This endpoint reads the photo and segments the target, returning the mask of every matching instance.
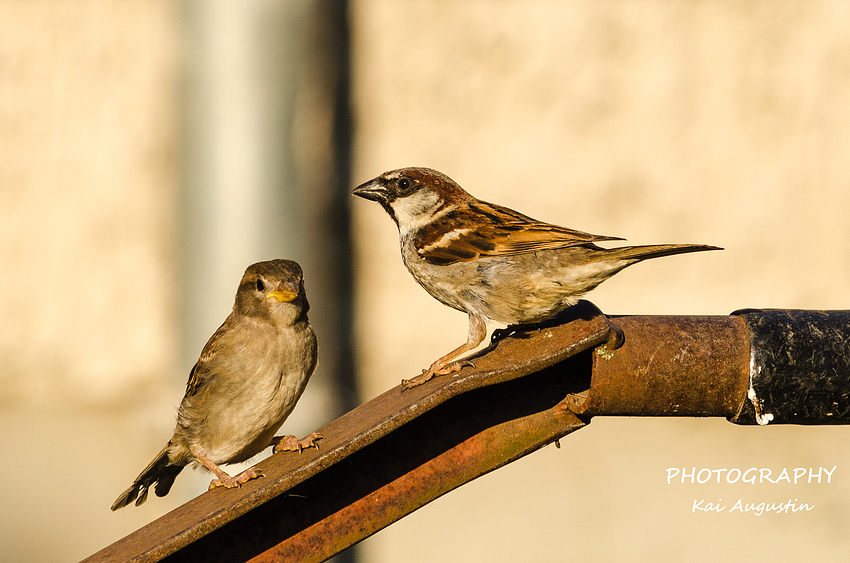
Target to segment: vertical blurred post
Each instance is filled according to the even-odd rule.
[[[188,369],[208,337],[227,314],[237,282],[246,266],[255,261],[286,257],[298,261],[304,269],[312,322],[320,342],[319,369],[284,430],[305,434],[354,406],[357,401],[351,358],[351,256],[348,213],[349,159],[348,60],[347,5],[343,2],[280,2],[273,0],[186,0],[182,5],[186,44],[183,146],[183,228],[181,244],[184,362]]]

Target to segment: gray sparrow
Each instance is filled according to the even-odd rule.
[[[595,235],[539,221],[505,207],[476,199],[446,175],[432,169],[414,167],[389,171],[355,188],[353,194],[380,203],[398,227],[403,262],[416,281],[432,296],[447,306],[469,314],[468,339],[464,344],[435,361],[419,376],[402,382],[402,390],[424,383],[436,375],[444,375],[461,369],[467,362],[457,360],[483,343],[488,331],[488,321],[517,325],[533,324],[551,318],[576,303],[581,296],[626,267],[646,259],[684,253],[721,249],[706,245],[672,244],[603,248],[594,244],[601,241],[624,240],[617,237]]]
[[[304,390],[317,362],[317,339],[307,317],[309,307],[304,288],[302,269],[295,261],[275,260],[254,264],[247,268],[239,285],[232,312],[204,346],[199,359],[190,372],[185,394],[178,410],[176,427],[171,439],[126,491],[122,493],[111,507],[113,511],[134,502],[138,506],[146,500],[150,487],[159,497],[167,494],[178,474],[188,465],[205,468],[216,476],[209,487],[237,487],[249,480],[262,476],[260,468],[251,467],[233,478],[218,465],[244,462],[271,445],[274,451],[299,451],[316,445],[322,436],[316,432],[301,440],[294,436],[274,437],[276,432],[292,411]]]

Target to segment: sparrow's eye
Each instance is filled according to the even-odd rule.
[[[258,292],[263,292],[265,288],[265,286],[262,280],[258,278],[256,282],[256,288]]]
[[[401,178],[398,182],[398,186],[400,190],[405,191],[407,191],[411,186],[411,181],[406,178]]]

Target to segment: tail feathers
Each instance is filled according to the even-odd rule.
[[[134,502],[137,507],[146,501],[150,487],[155,487],[156,496],[165,496],[169,491],[176,477],[182,470],[184,466],[169,464],[169,456],[168,452],[171,445],[169,442],[135,480],[131,486],[118,497],[111,507],[113,511],[120,509]]]
[[[609,249],[611,250],[607,251],[620,259],[629,261],[631,263],[646,259],[661,257],[685,253],[715,250],[723,250],[722,248],[708,245],[676,244],[669,244],[667,245],[656,245],[634,246]]]

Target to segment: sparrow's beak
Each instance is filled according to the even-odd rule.
[[[292,302],[298,295],[298,289],[295,283],[286,283],[266,296],[267,299],[275,299],[279,302]]]
[[[365,199],[374,201],[383,202],[387,201],[387,190],[385,186],[381,184],[379,178],[376,178],[360,185],[353,189],[352,194],[362,197]]]

